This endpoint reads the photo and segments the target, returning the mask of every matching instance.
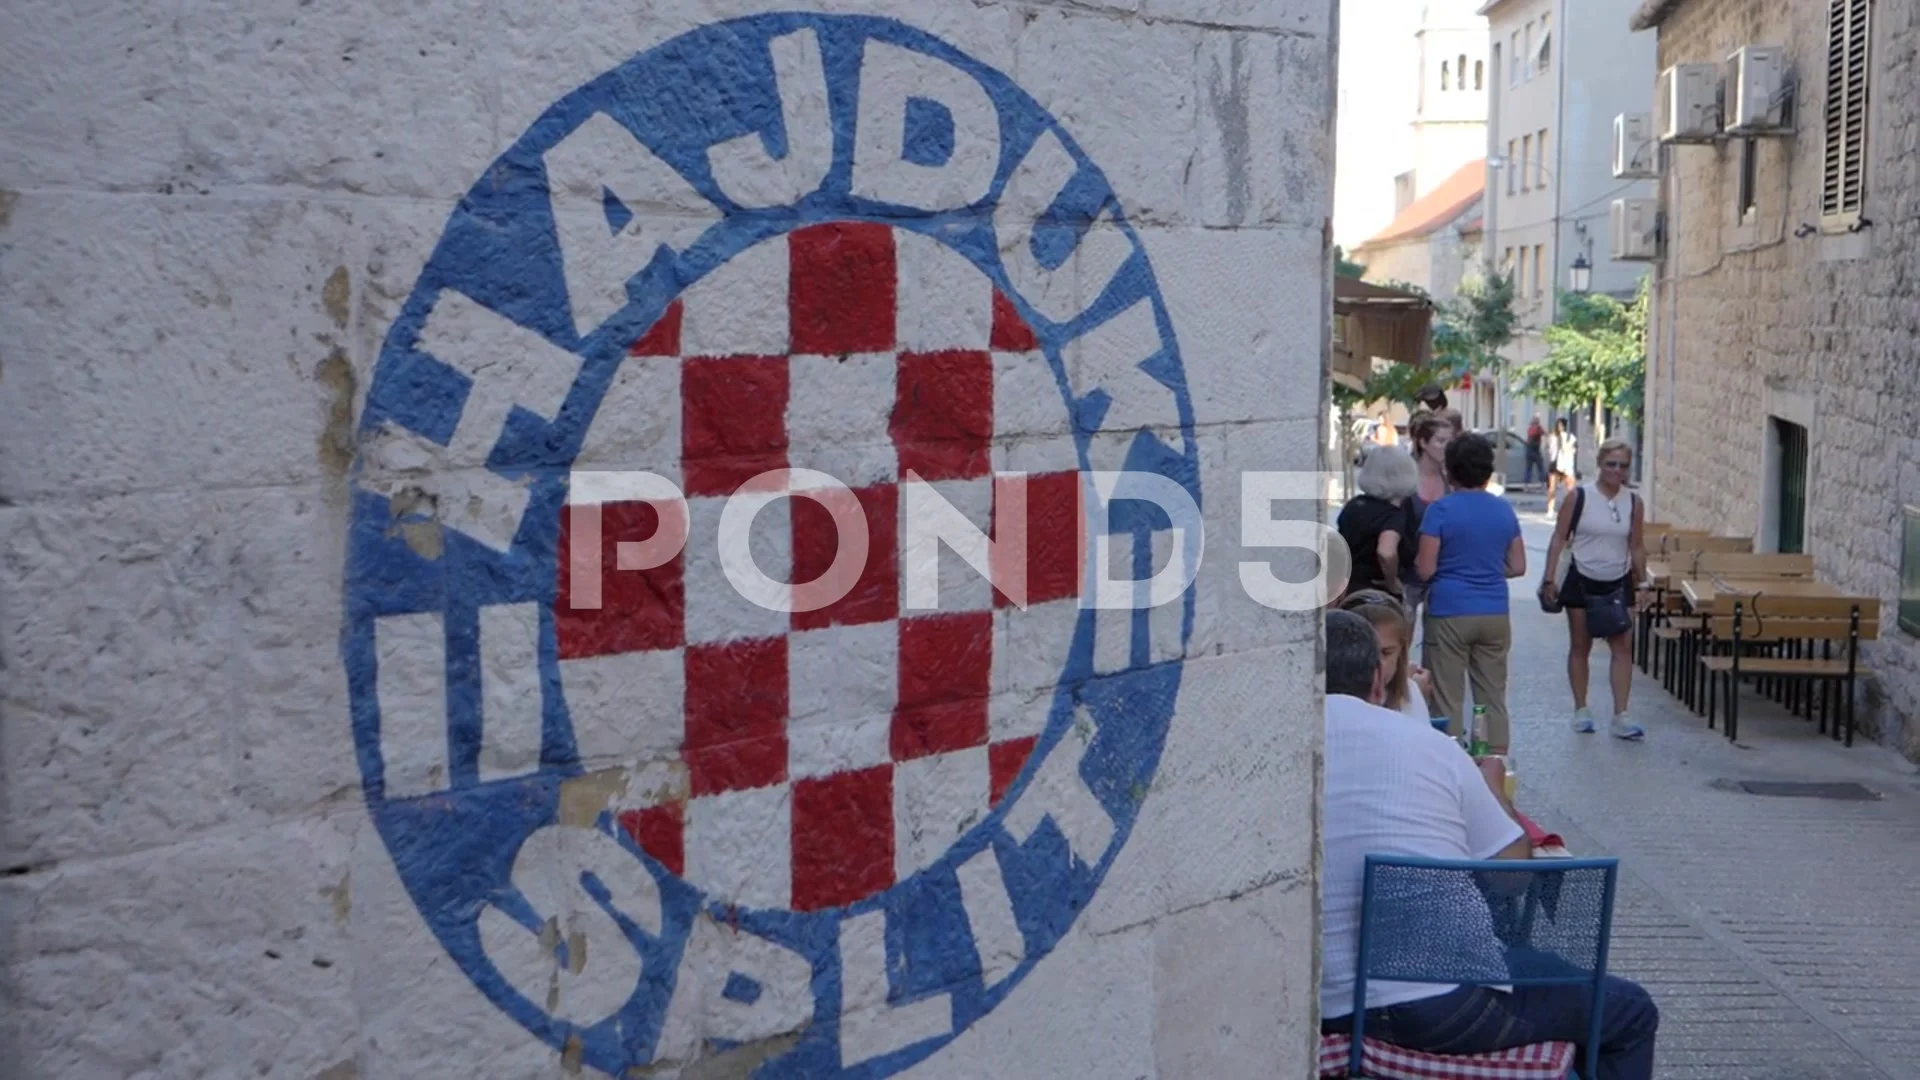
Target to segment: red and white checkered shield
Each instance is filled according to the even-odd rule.
[[[882,224],[839,223],[806,227],[753,246],[691,287],[633,347],[602,404],[575,465],[575,484],[561,524],[559,585],[554,616],[564,695],[585,768],[628,770],[617,818],[642,849],[722,903],[809,911],[857,902],[928,865],[990,809],[1018,776],[1043,726],[1077,623],[1084,565],[1079,466],[1061,391],[1029,328],[980,270],[934,237]],[[865,521],[869,550],[840,599],[812,610],[771,610],[742,597],[724,567],[719,523],[729,496],[778,470],[814,470],[844,482]],[[1001,543],[991,581],[947,554],[934,611],[904,608],[905,489],[921,482]],[[842,540],[830,497],[799,492],[761,507],[752,534],[753,561],[767,578],[806,583],[826,575]],[[685,491],[685,507],[646,501],[600,502],[582,470],[654,471]],[[646,569],[621,569],[620,547],[652,538],[663,524],[688,536],[679,555]],[[583,528],[587,563],[571,566],[566,553]],[[1025,530],[1012,518],[1024,483]]]

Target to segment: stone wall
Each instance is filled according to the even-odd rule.
[[[1432,292],[1435,267],[1434,237],[1426,236],[1357,251],[1351,257],[1362,262],[1366,269],[1365,279],[1375,283],[1412,285]]]
[[[11,1077],[509,1077],[725,1075],[1132,1076],[1306,1075],[1316,1039],[1317,617],[1259,606],[1240,587],[1240,561],[1311,561],[1242,548],[1242,470],[1318,470],[1324,440],[1334,23],[1332,0],[777,4],[719,3],[78,2],[0,9],[0,1071]],[[1192,587],[1145,611],[1090,606],[1097,556],[1123,580],[1206,555]],[[1200,515],[1154,516],[1082,472],[1124,468],[1196,497]],[[1092,544],[1078,524],[1090,491],[1120,497]],[[835,544],[865,527],[870,555],[843,574]],[[910,570],[936,556],[933,604]],[[1319,517],[1311,483],[1294,515]]]
[[[1825,101],[1826,5],[1779,0],[1686,0],[1659,30],[1660,68],[1683,62],[1720,61],[1742,44],[1785,45],[1799,80],[1797,135],[1759,140],[1758,213],[1744,223],[1735,217],[1741,152],[1738,142],[1669,148],[1665,194],[1671,239],[1656,325],[1660,334],[1649,378],[1649,434],[1656,513],[1678,524],[1762,536],[1767,416],[1810,419],[1811,463],[1807,545],[1827,581],[1883,599],[1882,640],[1869,650],[1876,672],[1867,699],[1871,721],[1885,738],[1920,757],[1920,647],[1896,626],[1902,505],[1920,504],[1920,365],[1915,358],[1920,321],[1920,282],[1911,262],[1920,229],[1920,102],[1912,96],[1920,34],[1912,4],[1875,4],[1866,217],[1872,224],[1855,235],[1795,235],[1819,220]]]

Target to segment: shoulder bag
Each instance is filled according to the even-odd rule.
[[[1546,594],[1546,573],[1553,573],[1555,568],[1549,567],[1543,572],[1543,579],[1537,595],[1542,611],[1549,614],[1558,614],[1565,608],[1559,597],[1559,590],[1563,588],[1572,564],[1571,546],[1574,533],[1578,526],[1584,507],[1584,487],[1575,486],[1573,496],[1574,501],[1567,536],[1567,546],[1564,552],[1564,559],[1555,576],[1556,593],[1550,601]]]

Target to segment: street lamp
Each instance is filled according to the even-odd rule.
[[[1570,267],[1570,281],[1571,291],[1576,294],[1586,294],[1590,291],[1591,265],[1585,254],[1577,254]]]

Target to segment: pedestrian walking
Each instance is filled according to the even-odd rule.
[[[1588,704],[1590,654],[1595,639],[1606,641],[1610,656],[1609,677],[1614,709],[1608,731],[1618,739],[1643,740],[1645,729],[1629,720],[1628,705],[1633,666],[1631,652],[1632,611],[1637,607],[1636,584],[1645,578],[1644,509],[1639,497],[1626,486],[1633,454],[1625,440],[1609,439],[1598,448],[1598,474],[1592,483],[1578,485],[1561,501],[1540,587],[1543,608],[1563,607],[1570,627],[1567,672],[1574,704],[1573,725],[1577,732],[1594,733],[1596,725]],[[1559,571],[1563,552],[1567,556],[1564,574]]]
[[[1396,597],[1403,595],[1403,577],[1411,573],[1417,546],[1418,515],[1412,500],[1419,476],[1411,455],[1396,447],[1375,446],[1365,454],[1355,479],[1360,493],[1342,507],[1335,527],[1348,546],[1352,558],[1347,593],[1376,588]]]
[[[1506,698],[1511,629],[1507,580],[1525,575],[1526,555],[1518,518],[1510,504],[1484,490],[1494,471],[1494,449],[1486,438],[1468,433],[1450,441],[1445,460],[1454,491],[1425,509],[1415,567],[1427,584],[1424,664],[1431,670],[1432,706],[1436,714],[1448,718],[1451,734],[1461,734],[1466,683],[1471,682],[1473,702],[1487,710],[1489,753],[1505,757],[1509,750],[1510,726]]]
[[[1409,438],[1418,472],[1417,486],[1411,500],[1416,520],[1420,519],[1428,506],[1444,497],[1451,489],[1447,476],[1445,462],[1446,447],[1464,431],[1459,413],[1443,408],[1436,411],[1420,411],[1410,421]],[[1403,601],[1416,629],[1416,636],[1424,637],[1422,613],[1427,591],[1426,581],[1416,569],[1412,574],[1403,573]]]
[[[1385,695],[1383,705],[1425,726],[1431,726],[1430,691],[1430,675],[1425,668],[1411,662],[1412,624],[1404,608],[1398,600],[1382,591],[1369,589],[1354,592],[1341,601],[1338,609],[1352,612],[1365,618],[1375,629],[1381,655],[1380,672]]]
[[[1577,483],[1577,439],[1569,429],[1565,418],[1556,419],[1554,430],[1548,441],[1548,488],[1547,497],[1549,505],[1556,505],[1556,501],[1561,495],[1561,489],[1570,492]]]
[[[1378,420],[1374,433],[1374,443],[1379,446],[1396,446],[1399,440],[1396,426],[1388,417],[1383,417]]]
[[[1437,384],[1429,384],[1423,386],[1415,393],[1415,403],[1418,408],[1436,412],[1445,411],[1448,407],[1448,401],[1442,388]]]
[[[1545,433],[1540,416],[1536,414],[1532,419],[1527,430],[1525,448],[1525,462],[1523,484],[1531,485],[1536,479],[1545,480],[1547,476],[1543,455],[1543,445]]]
[[[1416,493],[1422,505],[1435,503],[1450,490],[1445,463],[1446,448],[1452,440],[1463,433],[1463,423],[1458,413],[1449,408],[1437,411],[1424,411],[1416,415],[1409,424],[1410,441],[1419,473]]]

